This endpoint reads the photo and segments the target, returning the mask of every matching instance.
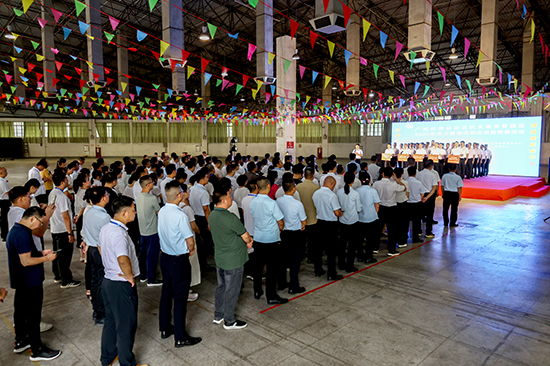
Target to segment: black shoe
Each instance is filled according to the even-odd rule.
[[[322,270],[318,272],[315,272],[315,277],[320,277],[326,274],[326,271],[324,270]]]
[[[23,341],[15,342],[14,348],[13,351],[14,353],[19,354],[30,348],[32,348],[31,347],[30,343],[27,340]]]
[[[231,324],[228,324],[224,323],[223,328],[227,330],[235,330],[242,329],[246,327],[247,327],[247,323],[243,321],[239,320],[237,320]]]
[[[179,340],[175,342],[175,346],[176,348],[180,348],[186,346],[192,346],[197,344],[201,342],[202,340],[202,338],[198,337],[193,337],[189,336],[184,340]]]
[[[288,283],[284,283],[286,284],[280,285],[278,287],[278,291],[283,291],[288,288]]]
[[[254,292],[254,298],[257,300],[261,298],[261,296],[265,293],[262,291],[258,291],[260,292]]]
[[[95,321],[95,326],[103,326],[105,322],[105,317],[101,318],[96,318]]]
[[[414,237],[412,240],[413,243],[422,242],[424,241],[419,237]]]
[[[450,227],[453,228],[453,227],[457,227],[460,225],[456,223],[453,224],[450,224]]]
[[[346,265],[344,264],[340,265],[339,263],[338,268],[339,270],[344,271],[346,270]]]
[[[292,295],[294,294],[298,294],[303,293],[307,290],[303,287],[299,287],[294,289],[289,289],[288,293]]]
[[[332,275],[329,275],[327,278],[327,280],[332,281],[340,280],[344,277],[341,275],[336,274]]]
[[[449,225],[449,224],[447,221],[445,224],[444,222],[444,227],[450,226]]]
[[[167,330],[163,331],[161,331],[161,339],[166,339],[170,337],[174,334],[173,328],[172,327]]]
[[[55,359],[61,355],[61,351],[57,350],[52,350],[45,346],[41,346],[37,352],[32,352],[30,358],[30,360],[34,362],[37,361],[46,361]]]
[[[282,297],[278,296],[272,299],[267,300],[268,305],[284,304],[289,302],[289,300],[285,298],[280,298]]]
[[[354,267],[349,267],[344,270],[348,273],[350,273],[357,272],[358,270],[358,268]]]
[[[366,264],[376,263],[377,261],[377,259],[375,258],[371,258],[365,261]]]
[[[360,263],[363,263],[365,261],[364,258],[360,257],[358,259],[357,257],[357,261]]]

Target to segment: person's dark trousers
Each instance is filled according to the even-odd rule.
[[[284,230],[281,234],[281,239],[284,256],[281,257],[287,260],[285,267],[290,268],[290,274],[289,289],[296,289],[300,288],[298,276],[302,260],[302,257],[305,246],[305,234],[300,230],[292,231],[294,230]],[[286,270],[282,270],[282,274],[284,279],[286,280]]]
[[[444,173],[445,161],[444,159],[440,159],[439,162],[437,172],[438,170],[440,180]]]
[[[369,260],[373,258],[373,250],[378,250],[380,243],[380,231],[381,229],[379,219],[369,223],[359,223],[359,234],[365,237],[365,249],[361,248],[358,257],[360,254],[365,261]]]
[[[53,244],[53,250],[55,251],[61,249],[61,251],[57,254],[57,258],[53,261],[52,265],[52,269],[54,274],[54,278],[61,280],[62,285],[65,285],[73,281],[72,273],[70,267],[72,259],[74,247],[69,241],[69,236],[67,232],[64,233],[52,234]]]
[[[35,197],[36,201],[40,204],[47,204],[48,202],[48,195],[46,194],[42,194],[40,195],[36,195]]]
[[[162,252],[160,259],[160,264],[163,277],[162,291],[161,294],[159,312],[159,329],[161,332],[170,330],[172,326],[172,309],[174,322],[173,326],[175,341],[182,341],[187,339],[186,322],[187,304],[190,286],[191,276],[191,268],[189,260],[189,254],[185,254],[177,256],[173,256]]]
[[[399,234],[399,225],[396,219],[399,213],[397,211],[397,206],[386,206],[380,205],[378,214],[380,222],[380,227],[382,227],[385,223],[387,228],[388,242],[388,252],[392,253],[396,252],[396,248]]]
[[[214,318],[218,320],[223,318],[226,324],[231,324],[236,321],[235,314],[235,309],[237,305],[241,288],[244,269],[244,266],[229,270],[225,270],[217,266],[217,285],[215,295],[215,309]]]
[[[83,216],[80,216],[78,221],[76,223],[76,247],[80,248],[81,244],[82,246],[83,238],[82,234],[83,222]]]
[[[91,289],[92,303],[93,309],[96,315],[97,320],[103,319],[105,316],[105,307],[103,299],[102,290],[102,284],[104,277],[104,269],[102,261],[101,256],[97,247],[88,246],[88,261],[91,265]]]
[[[406,201],[401,203],[397,203],[397,209],[398,217],[396,217],[398,228],[398,236],[397,240],[398,244],[407,244],[408,238],[409,224],[408,215],[409,217],[408,210],[408,205]]]
[[[413,240],[419,239],[422,232],[421,222],[423,214],[423,202],[418,202],[416,203],[407,203],[408,222],[411,221],[412,223],[412,234]]]
[[[87,252],[86,257],[85,270],[84,274],[85,280],[85,287],[87,291],[91,291],[91,280],[92,276],[91,263],[89,252]]]
[[[134,344],[137,325],[138,303],[137,286],[132,286],[128,281],[114,281],[104,278],[102,285],[102,292],[105,306],[106,316],[102,332],[101,347],[101,362],[102,366],[110,365],[118,355],[118,361],[121,366],[136,366],[136,360],[132,350]]]
[[[41,284],[37,286],[26,288],[19,288],[15,290],[14,301],[14,322],[16,338],[15,339],[16,342],[23,342],[28,341],[33,352],[37,351],[42,345],[40,334],[40,327],[43,297],[43,286]]]
[[[283,266],[281,262],[280,249],[280,242],[268,243],[263,243],[256,241],[254,244],[255,250],[254,254],[255,258],[255,269],[253,277],[254,279],[254,292],[262,293],[262,276],[264,267],[266,267],[266,299],[271,300],[277,298],[276,285],[277,279],[280,275],[280,270]]]
[[[214,254],[213,243],[212,239],[211,234],[208,228],[208,222],[205,216],[201,216],[195,215],[195,222],[198,227],[200,232],[201,242],[198,248],[199,261],[201,269],[201,271],[205,271],[208,267],[207,262],[207,257]]]
[[[433,218],[435,210],[435,206],[436,196],[434,193],[428,200],[423,203],[425,221],[426,223],[426,234],[432,234],[433,224]]]
[[[357,248],[362,242],[360,230],[360,224],[361,223],[357,222],[349,225],[341,223],[339,224],[340,234],[340,244],[338,250],[338,265],[340,269],[344,270],[348,270],[354,267],[354,262]]]
[[[323,248],[323,241],[319,241],[319,227],[318,223],[310,225],[306,225],[304,232],[307,239],[307,245],[308,257],[314,265],[315,274],[319,274],[323,272],[322,262]]]
[[[443,194],[443,217],[445,225],[451,224],[452,225],[456,224],[459,201],[459,196],[458,192],[445,191]],[[449,206],[451,209],[450,222],[448,217]]]
[[[473,159],[467,159],[465,171],[465,175],[467,179],[468,179],[472,178],[473,170]]]
[[[465,171],[466,165],[465,163],[466,159],[464,158],[460,158],[460,161],[458,165],[457,174],[458,175],[463,179],[464,179],[465,175]]]
[[[490,159],[486,159],[485,161],[484,168],[484,175],[487,176],[489,172],[489,169]]]
[[[449,165],[447,161],[448,160],[444,160],[444,163],[443,174],[445,174],[449,173],[450,169],[449,171]]]
[[[332,221],[318,220],[317,225],[316,223],[319,233],[319,239],[316,244],[322,249],[321,245],[324,245],[327,256],[327,273],[329,277],[337,275],[336,266],[336,256],[338,252],[338,221]],[[317,256],[316,260],[320,261],[319,266],[322,262],[322,256]]]
[[[139,260],[141,277],[144,278],[145,273],[149,283],[156,281],[156,277],[158,261],[160,250],[160,242],[159,238],[158,234],[159,233],[147,236],[140,235],[140,256]]]
[[[9,200],[0,200],[0,234],[1,238],[5,241],[8,233],[8,212],[10,208],[11,204]]]

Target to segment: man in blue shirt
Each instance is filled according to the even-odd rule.
[[[369,173],[365,171],[361,171],[359,174],[359,179],[363,185],[356,190],[360,197],[362,209],[359,213],[359,222],[361,223],[363,235],[366,239],[366,247],[364,251],[361,244],[359,247],[358,256],[358,262],[364,261],[366,264],[376,263],[377,259],[373,257],[373,250],[378,250],[380,243],[380,225],[378,219],[378,213],[380,205],[380,199],[377,191],[370,187],[371,179]]]
[[[283,270],[282,265],[280,242],[280,233],[284,228],[284,216],[276,202],[268,196],[271,186],[267,178],[261,177],[256,182],[259,192],[258,196],[250,202],[250,208],[254,221],[254,229],[255,253],[256,270],[253,276],[254,280],[254,295],[255,299],[260,299],[263,293],[262,286],[262,276],[263,270],[267,265],[266,274],[266,295],[268,304],[283,304],[289,301],[278,296],[276,286],[277,278],[281,278],[280,271]]]
[[[322,241],[312,246],[314,253],[314,262],[317,262],[316,267],[319,267],[322,260],[323,243],[326,243],[325,248],[327,255],[328,279],[330,281],[342,279],[342,276],[337,274],[336,269],[336,256],[338,249],[338,218],[343,215],[337,196],[333,191],[336,184],[336,179],[332,176],[327,176],[324,180],[323,187],[315,192],[312,197],[317,213],[317,226],[319,229],[319,237]]]
[[[15,333],[16,333],[14,352],[20,354],[31,347],[31,361],[51,360],[59,357],[61,351],[51,349],[42,344],[40,333],[40,327],[43,297],[44,268],[43,263],[47,261],[53,261],[58,255],[50,250],[38,251],[32,237],[32,232],[41,226],[45,212],[37,207],[30,207],[24,212],[21,220],[12,227],[7,236],[7,249],[11,288],[15,289],[14,310]]]
[[[189,203],[195,214],[195,221],[200,231],[201,245],[198,252],[201,272],[214,269],[207,265],[207,257],[214,253],[212,237],[209,229],[208,222],[210,212],[209,208],[210,200],[210,196],[205,187],[208,181],[209,172],[205,169],[200,169],[194,176],[197,182],[190,189]]]
[[[98,326],[104,324],[105,312],[105,308],[101,289],[104,275],[104,269],[98,247],[99,237],[100,232],[103,227],[110,222],[111,218],[107,212],[105,207],[109,204],[110,197],[103,186],[90,188],[87,194],[93,206],[87,211],[83,218],[83,226],[82,230],[88,256],[87,257],[90,262],[91,268],[91,289],[92,305],[94,313],[95,324]]]
[[[178,205],[183,200],[184,194],[177,181],[171,181],[165,187],[167,202],[158,213],[158,232],[160,240],[161,253],[160,264],[163,276],[162,292],[160,301],[159,316],[159,326],[161,333],[161,338],[165,339],[174,334],[176,348],[198,344],[202,339],[198,337],[191,337],[185,329],[187,307],[191,278],[191,267],[188,256],[195,254],[195,244],[193,232],[187,216]],[[171,324],[173,302],[174,325]]]
[[[279,285],[280,290],[285,287],[286,277],[286,267],[290,268],[289,294],[298,294],[306,291],[305,287],[300,287],[298,277],[300,266],[305,245],[305,239],[304,232],[307,218],[303,204],[292,196],[296,191],[296,186],[293,180],[283,177],[283,188],[285,195],[277,199],[277,203],[284,216],[284,229],[281,235],[283,251],[287,253],[286,258],[284,271],[282,271],[284,278],[283,286]]]
[[[458,226],[457,222],[457,216],[458,206],[461,199],[463,183],[462,179],[456,173],[456,164],[449,164],[450,173],[445,174],[442,179],[441,184],[443,192],[443,210],[444,226],[450,225],[450,227],[454,227]],[[451,206],[451,216],[449,221],[448,211]]]

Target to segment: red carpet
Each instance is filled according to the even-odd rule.
[[[545,186],[545,178],[516,177],[503,176],[490,176],[486,177],[471,179],[465,179],[464,184],[462,197],[475,199],[504,201],[517,196],[538,197],[545,196],[550,190],[550,186]]]

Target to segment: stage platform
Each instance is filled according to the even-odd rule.
[[[485,177],[472,179],[465,179],[462,196],[464,198],[504,201],[517,196],[534,197],[542,197],[550,191],[550,186],[545,185],[545,178],[520,177],[502,176],[489,176]]]

